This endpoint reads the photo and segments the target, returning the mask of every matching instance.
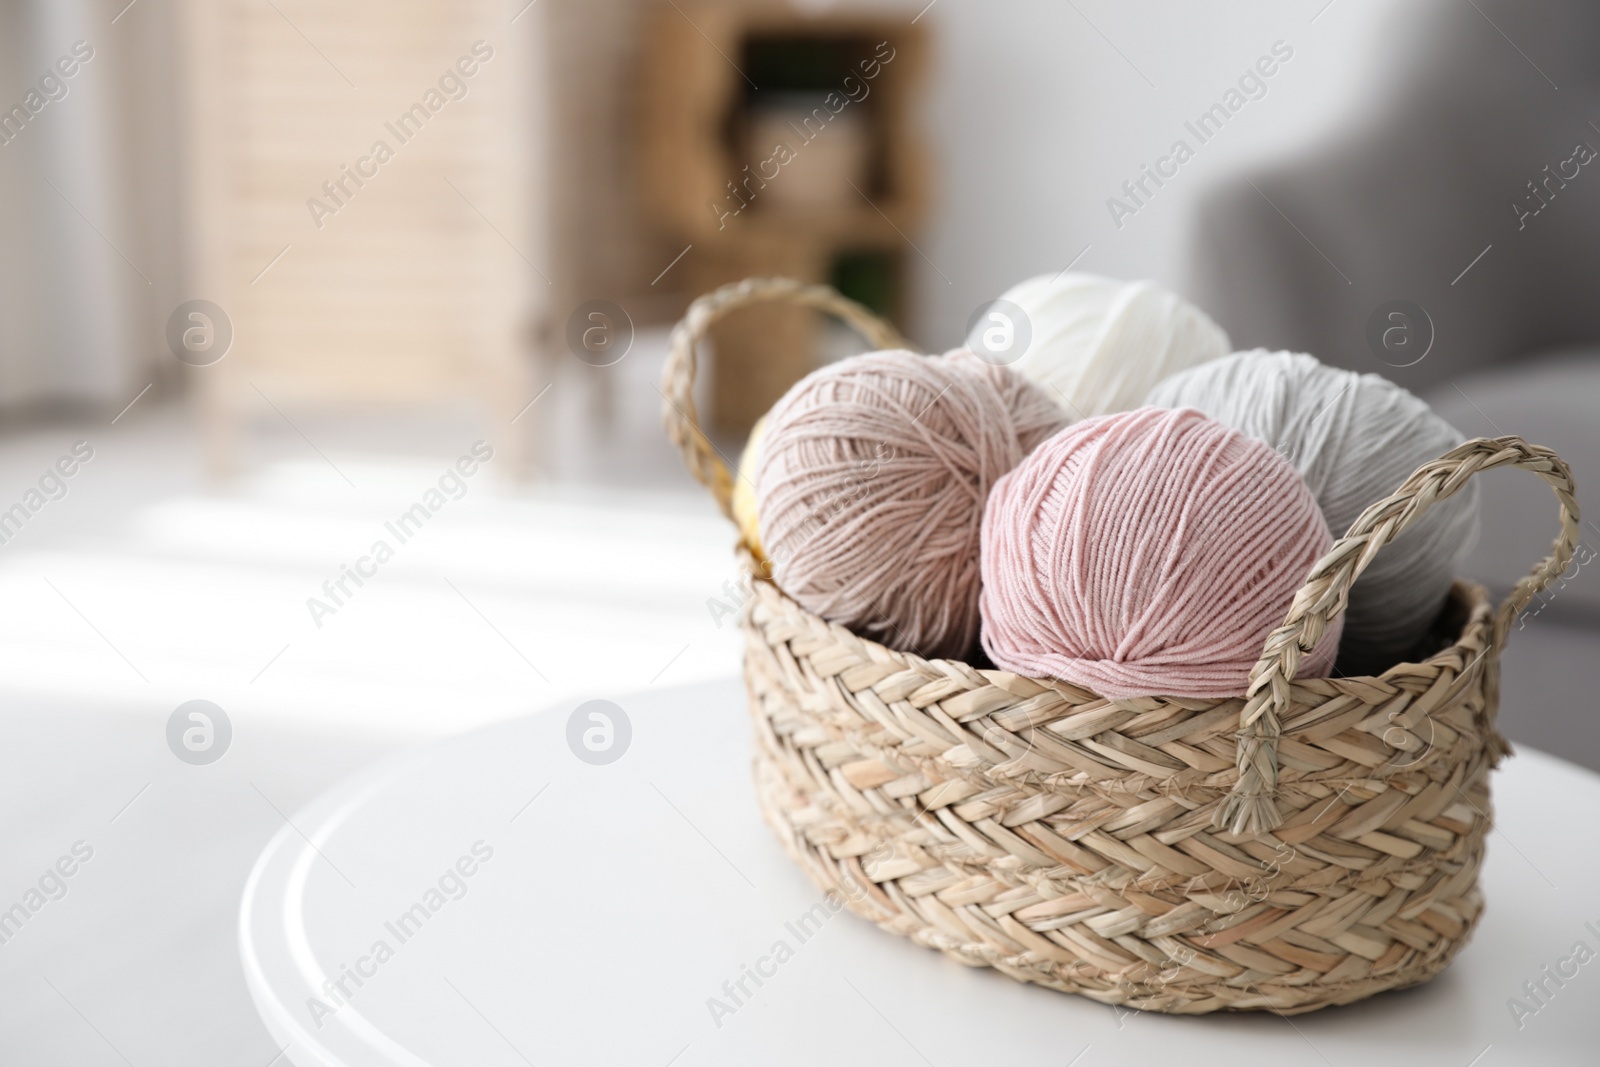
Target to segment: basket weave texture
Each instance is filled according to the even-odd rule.
[[[1580,519],[1571,474],[1556,454],[1513,437],[1471,440],[1419,469],[1391,495],[1373,504],[1312,570],[1283,624],[1269,637],[1245,697],[1220,701],[1172,696],[1111,700],[1072,685],[895,651],[810,614],[763,577],[766,567],[741,545],[740,562],[755,579],[746,615],[745,672],[756,742],[755,779],[762,812],[786,849],[819,887],[837,894],[854,913],[969,965],[992,967],[1016,979],[1144,1010],[1187,1014],[1236,1009],[1300,1013],[1423,982],[1443,969],[1468,939],[1484,907],[1477,880],[1490,823],[1489,770],[1510,749],[1495,729],[1500,653],[1517,612],[1570,563]],[[1439,652],[1372,677],[1294,679],[1299,658],[1343,606],[1348,589],[1377,551],[1478,472],[1507,465],[1537,472],[1555,491],[1562,523],[1551,553],[1495,608],[1479,586],[1458,581],[1440,623]],[[728,513],[732,474],[699,428],[692,397],[695,345],[715,319],[745,304],[777,298],[837,314],[879,347],[905,347],[892,329],[830,289],[779,279],[750,279],[700,298],[674,332],[663,384],[665,424],[690,467]]]

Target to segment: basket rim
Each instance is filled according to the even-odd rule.
[[[1152,700],[1167,702],[1202,703],[1212,706],[1245,701],[1246,694],[1224,697],[1206,697],[1175,693],[1156,693],[1124,698],[1109,697],[1065,679],[1027,675],[997,667],[979,667],[961,658],[924,656],[916,652],[897,649],[826,618],[806,608],[784,591],[770,575],[760,572],[769,569],[764,559],[741,535],[735,545],[735,556],[747,564],[746,571],[753,583],[760,582],[794,610],[881,652],[886,656],[931,665],[952,664],[971,670],[995,683],[1004,678],[1018,679],[1071,696],[1082,693],[1087,700],[1099,700],[1115,704],[1132,704]],[[1462,648],[1462,639],[1470,627],[1477,623],[1481,611],[1491,623],[1497,608],[1486,584],[1458,575],[1453,581],[1441,613],[1452,603],[1465,607],[1467,615],[1450,643],[1421,658],[1400,660],[1376,675],[1339,675],[1335,677],[1297,677],[1291,683],[1300,688],[1310,681],[1333,681],[1343,683],[1383,681],[1413,673],[1417,667],[1429,665]]]
[[[859,647],[867,660],[896,667],[884,680],[909,684],[905,676],[919,673],[937,694],[928,704],[990,686],[1022,699],[1053,691],[1066,701],[1061,715],[1030,717],[1030,729],[1113,707],[1139,714],[1177,707],[1195,717],[1225,710],[1242,718],[1247,699],[1241,696],[1219,698],[1164,694],[1114,699],[1061,679],[1030,677],[1002,669],[976,667],[962,660],[925,657],[890,647],[815,614],[791,598],[769,578],[752,575],[761,592],[745,605],[742,621],[753,640],[767,640],[753,614],[755,601],[767,597],[841,643]],[[1450,685],[1430,702],[1432,707],[1449,707],[1467,687],[1497,672],[1503,642],[1494,624],[1494,606],[1486,587],[1457,577],[1449,595],[1462,619],[1448,644],[1424,658],[1399,662],[1380,675],[1298,679],[1293,683],[1282,733],[1290,738],[1325,721],[1324,706],[1347,698],[1375,705],[1410,687],[1409,679],[1427,679],[1429,689],[1440,675],[1450,672]],[[1072,797],[1093,793],[1127,794],[1152,788],[1202,802],[1232,793],[1238,780],[1236,768],[1224,782],[1205,783],[1197,773],[1177,786],[1172,779],[1132,776],[1087,780],[1005,768],[1016,761],[1015,753],[996,760],[976,751],[959,767],[942,756],[914,757],[899,749],[891,754],[895,761],[923,763],[943,776],[956,776],[982,787]],[[1285,772],[1281,782],[1290,788],[1386,781],[1399,775],[1433,766],[1451,768],[1469,757],[1430,748],[1430,754],[1407,762],[1362,768],[1359,772]],[[1494,761],[1511,748],[1494,727],[1495,700],[1486,705],[1480,726]],[[890,748],[856,730],[839,729],[836,734],[866,756],[890,755]],[[1221,827],[1217,833],[1226,840],[1251,838],[1260,832]],[[989,712],[981,710],[954,718],[962,727],[983,719]],[[743,560],[756,560],[742,540],[737,549]],[[922,702],[907,695],[898,697],[921,707]]]

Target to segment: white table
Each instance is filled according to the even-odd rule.
[[[1508,1004],[1547,964],[1556,968],[1580,940],[1600,953],[1600,777],[1532,750],[1508,760],[1494,782],[1499,829],[1492,838],[1485,876],[1488,911],[1474,939],[1447,972],[1427,986],[1305,1016],[1236,1015],[1183,1018],[1126,1012],[962,967],[841,911],[802,940],[789,925],[821,898],[760,822],[751,791],[743,685],[733,680],[617,698],[632,723],[631,747],[614,763],[590,766],[567,745],[570,705],[410,753],[347,782],[297,814],[262,853],[243,895],[239,930],[243,968],[259,1013],[294,1065],[735,1064],[1024,1065],[1183,1064],[1449,1065],[1591,1064],[1600,1059],[1600,956],[1583,966],[1518,1028]],[[726,989],[782,941],[793,957],[759,964],[769,975],[737,1003]],[[397,919],[417,904],[437,908],[401,927]],[[347,997],[325,994],[324,979],[342,980]]]

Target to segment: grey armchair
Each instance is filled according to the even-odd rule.
[[[1468,437],[1515,433],[1558,450],[1576,471],[1581,500],[1600,505],[1584,488],[1600,474],[1600,5],[1566,0],[1527,4],[1507,0],[1431,1],[1401,14],[1387,46],[1391,64],[1383,111],[1308,153],[1212,188],[1203,205],[1193,246],[1191,291],[1241,348],[1264,347],[1307,351],[1338,367],[1384,374],[1421,395]],[[1600,717],[1555,710],[1592,706],[1600,692],[1600,567],[1599,561],[1569,571],[1569,580],[1513,636],[1503,679],[1502,728],[1508,735],[1600,769]],[[1502,593],[1547,549],[1555,527],[1555,504],[1539,481],[1501,470],[1483,480],[1483,532],[1462,570]],[[1378,307],[1399,297],[1422,305],[1434,328],[1431,350],[1412,366],[1368,343],[1368,325]],[[1600,510],[1590,508],[1580,560],[1600,549]]]
[[[1382,114],[1303,156],[1212,189],[1200,215],[1193,256],[1193,292],[1242,348],[1260,346],[1308,351],[1337,366],[1383,373],[1420,394],[1467,371],[1506,363],[1541,349],[1600,341],[1600,158],[1600,5],[1575,0],[1430,2],[1400,14],[1387,47],[1392,64]],[[1423,305],[1435,326],[1433,349],[1413,367],[1390,367],[1376,357],[1364,341],[1368,319],[1380,304],[1403,296]],[[1569,163],[1579,143],[1589,146],[1591,163]]]

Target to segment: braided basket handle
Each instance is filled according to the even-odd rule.
[[[1238,782],[1218,810],[1215,825],[1240,835],[1271,831],[1282,822],[1276,805],[1279,717],[1288,710],[1291,684],[1303,653],[1314,648],[1330,620],[1345,608],[1349,589],[1379,551],[1416,522],[1437,501],[1450,497],[1478,472],[1508,465],[1538,473],[1552,488],[1559,503],[1561,527],[1550,554],[1516,585],[1495,613],[1493,644],[1502,645],[1512,622],[1530,600],[1568,567],[1578,542],[1580,513],[1570,468],[1553,452],[1514,436],[1471,439],[1414,472],[1392,495],[1368,507],[1312,570],[1294,600],[1285,623],[1268,637],[1263,655],[1252,671],[1237,747]]]
[[[768,301],[785,302],[829,313],[844,321],[878,349],[910,348],[894,328],[858,302],[849,299],[827,285],[812,285],[785,278],[752,278],[723,286],[696,299],[670,333],[668,356],[662,374],[663,418],[668,437],[677,445],[691,474],[710,489],[724,515],[732,519],[731,500],[733,472],[702,429],[692,392],[696,373],[696,346],[713,324],[735,309]]]

